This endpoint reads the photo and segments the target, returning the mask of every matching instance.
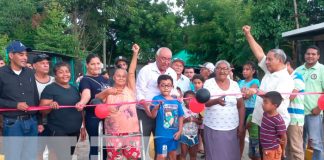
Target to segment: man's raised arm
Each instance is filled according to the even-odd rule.
[[[255,57],[257,58],[258,62],[260,62],[265,55],[265,54],[262,48],[255,40],[250,31],[251,31],[251,27],[247,25],[244,25],[242,29],[248,42],[251,49]]]

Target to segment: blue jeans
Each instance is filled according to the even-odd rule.
[[[323,132],[322,115],[307,115],[305,116],[304,131],[303,137],[304,143],[304,150],[306,149],[306,145],[309,141],[309,144],[308,145],[313,148],[313,155],[312,160],[322,160],[324,159],[322,153],[323,155]]]
[[[5,159],[8,160],[33,160],[37,159],[37,138],[38,132],[37,125],[37,121],[35,116],[32,116],[34,117],[24,120],[22,120],[14,118],[10,118],[4,117],[3,122],[3,127],[4,149]]]

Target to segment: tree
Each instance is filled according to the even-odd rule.
[[[180,51],[183,47],[183,38],[184,38],[181,25],[182,19],[174,13],[168,8],[167,4],[163,3],[159,3],[153,2],[149,0],[140,0],[130,6],[126,13],[127,15],[126,17],[124,12],[119,12],[116,17],[116,22],[112,23],[109,28],[110,32],[110,38],[109,44],[113,44],[113,48],[117,47],[116,48],[116,52],[114,52],[114,56],[121,54],[128,56],[131,52],[131,47],[134,42],[138,43],[141,47],[141,59],[143,63],[150,59],[154,58],[156,50],[160,47],[164,46],[170,48],[174,52]]]
[[[242,59],[247,59],[246,53],[249,52],[247,47],[245,47],[244,37],[240,28],[250,20],[250,4],[239,0],[225,0],[221,1],[207,0],[193,0],[185,2],[184,14],[187,18],[188,26],[185,27],[186,44],[186,48],[196,56],[194,60],[215,62],[216,60],[225,59],[236,64],[242,63]]]
[[[8,36],[10,40],[20,40],[27,46],[33,47],[33,41],[35,33],[32,27],[32,18],[34,13],[36,12],[35,1],[31,0],[0,0],[0,35],[6,35]]]
[[[45,6],[44,14],[44,18],[40,25],[36,28],[35,47],[39,50],[46,50],[60,53],[65,54],[73,55],[78,54],[75,51],[77,46],[76,45],[77,40],[72,36],[69,30],[71,25],[69,19],[69,17],[65,14],[64,9],[59,3],[55,1],[51,1],[50,3]]]

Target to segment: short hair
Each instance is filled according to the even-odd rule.
[[[192,79],[192,81],[196,79],[198,79],[202,81],[204,83],[205,82],[205,78],[201,75],[199,74],[195,74]]]
[[[104,71],[102,71],[101,74],[102,75],[108,74],[109,76],[109,72],[106,70]]]
[[[314,49],[318,51],[317,52],[320,56],[320,48],[315,45],[312,45],[308,46],[306,50],[310,49]],[[306,52],[305,51],[305,53],[306,53]]]
[[[68,63],[64,62],[59,62],[55,64],[53,68],[53,71],[56,76],[56,72],[60,69],[59,68],[63,67],[67,67],[69,71],[71,71],[70,66]]]
[[[189,69],[193,69],[194,71],[194,67],[188,66],[187,65],[184,69],[184,70]]]
[[[172,51],[168,48],[166,47],[161,47],[157,50],[156,55],[157,56],[159,56],[161,52],[163,49],[167,49],[171,51],[170,52]]]
[[[99,58],[100,60],[100,57],[96,54],[90,53],[92,54],[89,54],[86,58],[86,63],[89,64],[92,59],[95,58]]]
[[[289,63],[292,69],[293,67],[294,69],[292,58],[289,56],[287,56],[285,63],[285,64]]]
[[[273,52],[274,53],[274,57],[278,59],[283,63],[285,63],[286,59],[287,56],[286,56],[285,52],[281,49],[272,49],[268,52]]]
[[[122,68],[116,68],[114,74],[115,76],[115,73],[119,70],[123,71],[127,74],[128,74],[127,70]]]
[[[188,95],[192,95],[195,96],[196,95],[195,92],[191,91],[193,90],[189,90],[185,92],[183,96],[185,99]]]
[[[171,76],[163,74],[164,75],[160,75],[157,80],[158,85],[160,85],[161,81],[164,80],[170,80],[172,83],[173,85],[173,80]]]
[[[265,98],[269,99],[271,103],[276,105],[276,107],[279,107],[283,99],[280,93],[276,91],[270,91],[268,92],[262,97]]]
[[[229,70],[231,67],[230,63],[228,61],[224,60],[220,60],[218,61],[217,61],[215,65],[215,70],[221,63],[225,63],[227,66]]]

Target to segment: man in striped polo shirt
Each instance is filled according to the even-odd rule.
[[[285,122],[282,117],[277,111],[277,109],[280,105],[283,100],[283,99],[279,92],[275,91],[271,91],[266,93],[263,97],[263,103],[262,107],[264,111],[261,124],[260,135],[260,142],[262,147],[263,155],[263,160],[280,160],[285,157],[285,148],[287,140]]]
[[[290,98],[291,101],[288,110],[291,120],[287,130],[288,143],[287,144],[287,157],[288,159],[299,160],[303,160],[304,158],[303,141],[303,137],[304,115],[304,96],[302,95],[291,95]],[[295,89],[291,92],[295,93],[299,93],[304,92],[305,86],[304,80],[301,74],[297,72],[294,72],[294,70],[292,66],[291,67],[292,62],[291,58],[287,57],[286,63],[288,72],[292,77],[294,81]]]

